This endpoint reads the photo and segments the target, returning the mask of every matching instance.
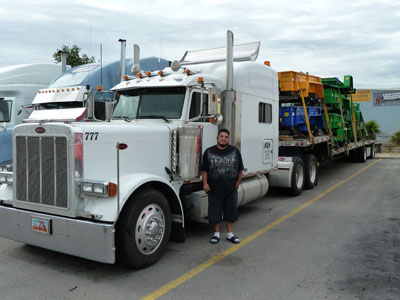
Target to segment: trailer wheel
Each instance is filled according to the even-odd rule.
[[[357,148],[358,158],[358,162],[364,163],[367,159],[367,150],[365,146],[364,146]]]
[[[117,225],[116,239],[117,249],[117,258],[118,262],[125,266],[137,269],[143,268],[153,264],[158,261],[164,252],[171,232],[171,214],[169,205],[164,195],[160,191],[150,189],[141,191],[135,195],[121,215]]]
[[[373,159],[375,156],[375,144],[373,144],[369,147],[371,148],[370,155],[369,154],[368,159]]]
[[[294,163],[293,168],[291,182],[291,186],[288,191],[290,195],[295,196],[297,196],[301,194],[303,190],[305,181],[304,179],[305,177],[305,169],[303,160],[299,157],[294,157],[293,160]]]
[[[305,177],[304,188],[307,189],[313,189],[316,184],[317,186],[318,166],[317,161],[314,155],[312,154],[305,154],[303,160],[304,158],[305,172]]]

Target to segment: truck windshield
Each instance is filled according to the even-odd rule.
[[[9,100],[5,101],[0,99],[0,122],[10,122],[11,118],[11,110],[12,102]]]
[[[181,117],[186,88],[182,87],[175,87],[171,88],[157,88],[139,89],[123,91],[117,93],[116,98],[117,102],[113,114],[113,118],[145,119],[148,118],[173,119],[178,119]]]

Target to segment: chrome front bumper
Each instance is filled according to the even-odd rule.
[[[95,261],[111,264],[115,262],[115,247],[114,236],[115,230],[113,224],[96,223],[88,221],[73,219],[28,211],[0,205],[0,236],[9,239],[63,253],[76,256]],[[51,232],[48,234],[32,230],[32,218],[49,220],[51,227]]]

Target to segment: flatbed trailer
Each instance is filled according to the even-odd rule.
[[[321,80],[319,77],[307,74],[290,71],[279,72],[280,88],[280,125],[278,171],[269,175],[269,179],[271,187],[278,187],[287,189],[288,193],[295,196],[300,195],[303,189],[311,189],[317,184],[318,176],[318,166],[325,161],[330,161],[346,157],[355,162],[365,162],[367,158],[373,158],[375,154],[375,141],[368,136],[359,107],[355,107],[351,98],[351,93],[354,93],[352,78],[350,75],[345,76],[345,83],[340,82],[337,78],[329,78]]]

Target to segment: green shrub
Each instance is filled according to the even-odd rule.
[[[368,135],[376,139],[376,135],[380,133],[380,125],[374,120],[369,120],[365,125],[367,129]]]
[[[396,145],[400,145],[400,131],[395,131],[397,132],[394,132],[392,136],[390,141]]]

